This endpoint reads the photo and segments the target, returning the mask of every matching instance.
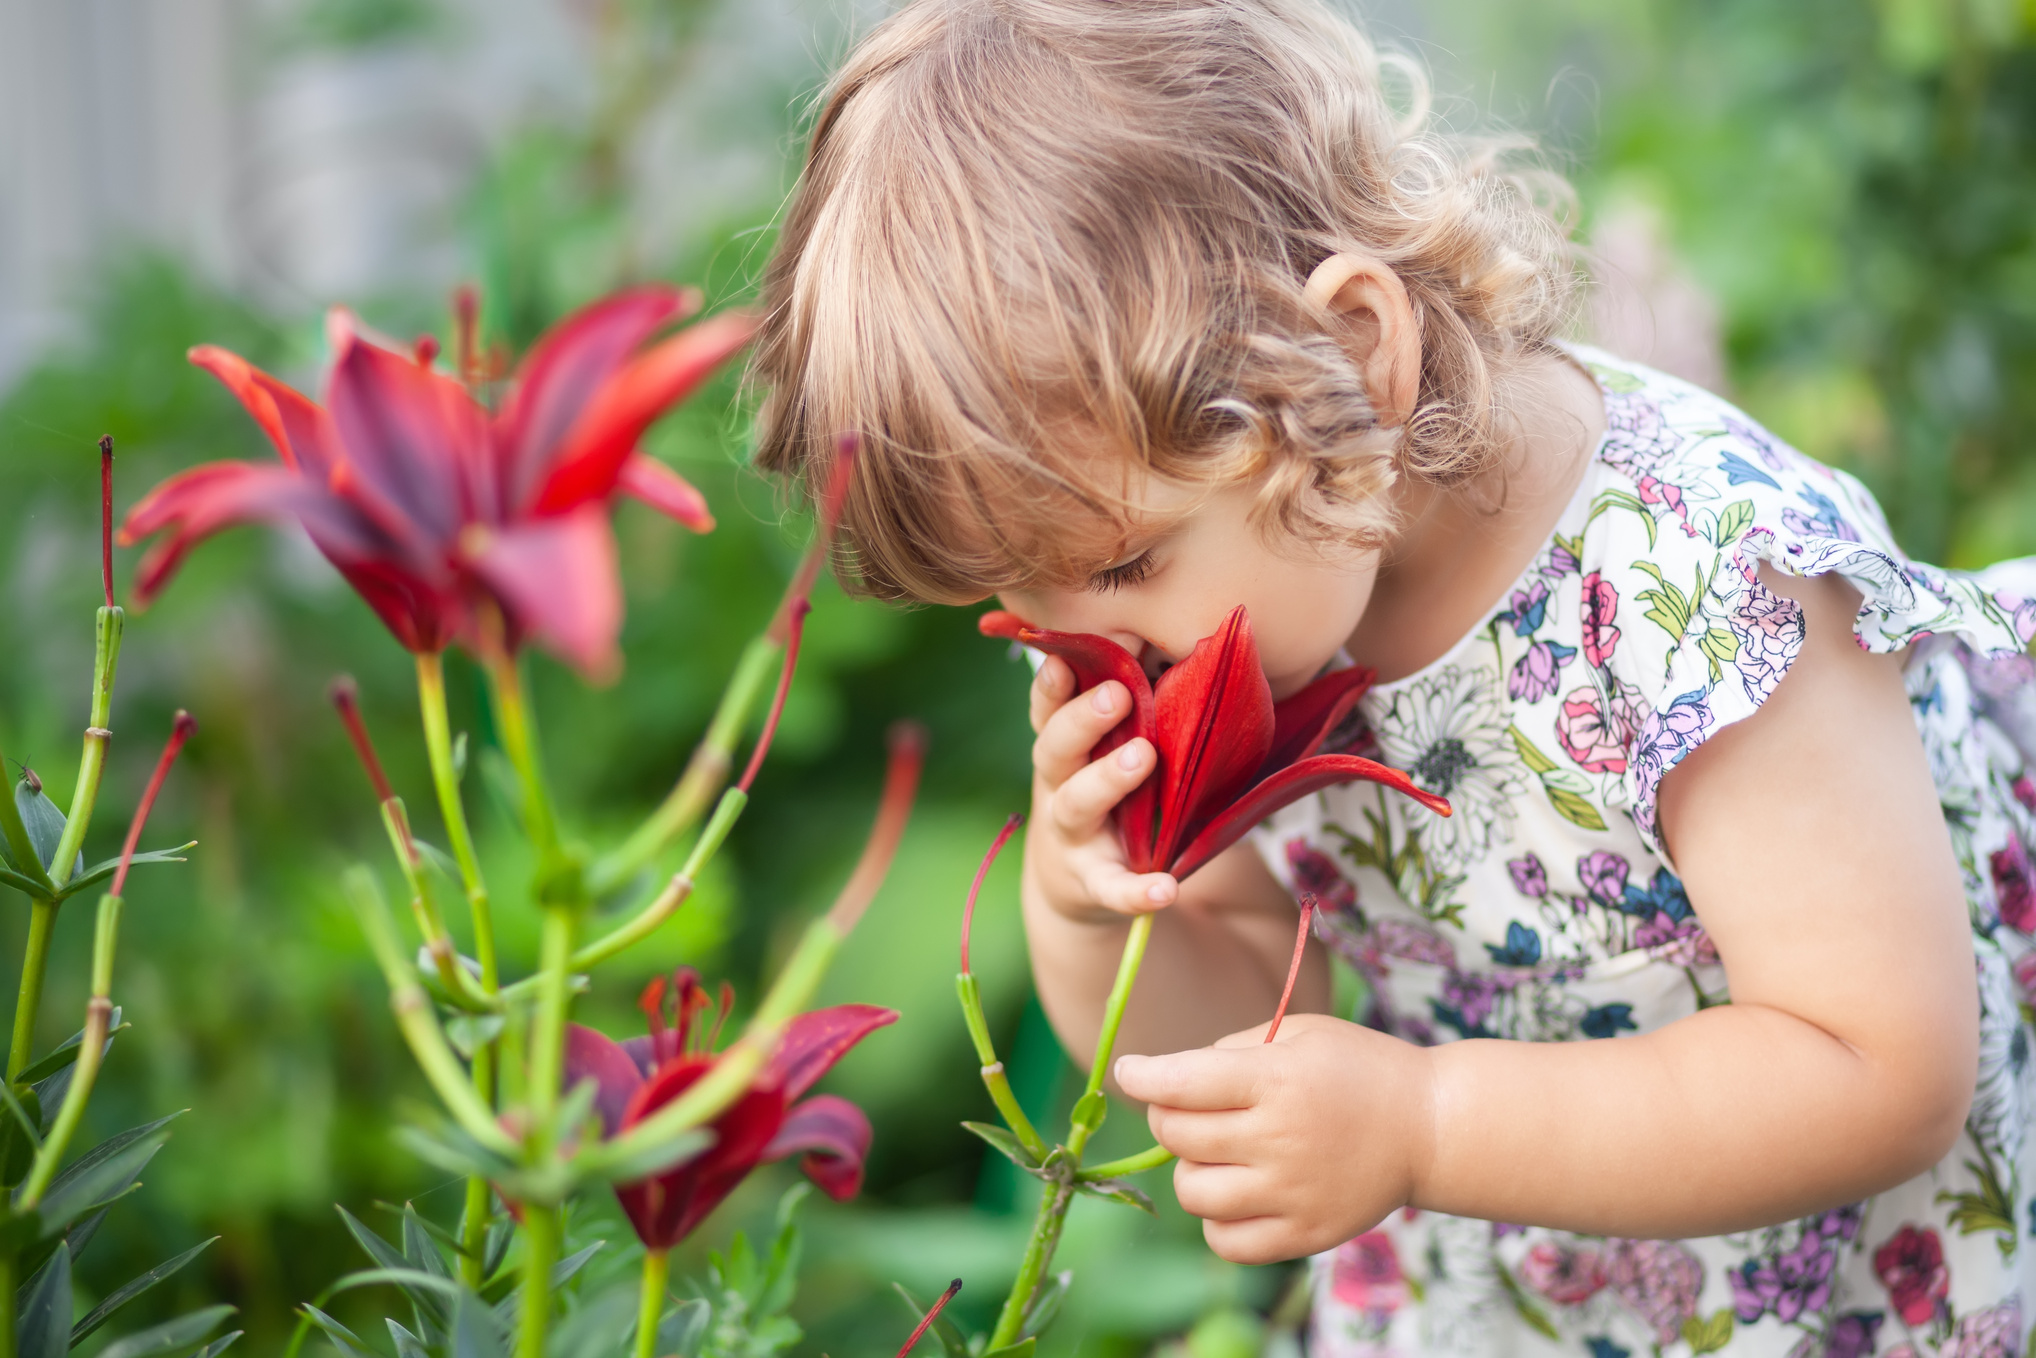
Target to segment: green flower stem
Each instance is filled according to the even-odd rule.
[[[486,1178],[476,1176],[466,1179],[465,1200],[462,1222],[459,1268],[461,1281],[477,1291],[486,1280],[484,1276],[484,1254],[492,1203],[493,1191]]]
[[[782,645],[767,634],[751,640],[721,698],[707,732],[677,783],[657,810],[614,851],[595,864],[590,873],[591,894],[599,898],[623,884],[703,815],[728,776],[734,751],[750,713],[771,682]]]
[[[35,1022],[39,1006],[58,907],[58,902],[37,899],[31,901],[31,913],[7,1065],[7,1079],[12,1083],[28,1065],[32,1054]]]
[[[94,670],[89,724],[84,735],[79,771],[67,823],[49,866],[52,881],[60,888],[71,876],[94,811],[110,738],[110,705],[124,629],[124,612],[118,606],[97,609]]]
[[[499,999],[485,988],[460,964],[457,947],[445,922],[432,875],[425,870],[407,819],[407,811],[401,799],[393,796],[381,805],[382,818],[410,894],[410,902],[415,921],[449,1001],[468,1012],[496,1012],[501,1008]]]
[[[1025,1318],[1040,1283],[1056,1249],[1074,1193],[1072,1184],[1045,1185],[1032,1232],[1014,1285],[1008,1296],[985,1348],[987,1354],[1018,1342]]]
[[[523,1262],[522,1303],[515,1358],[544,1358],[553,1305],[551,1274],[560,1254],[562,1231],[559,1209],[553,1207],[525,1203],[523,1227],[525,1254]]]
[[[0,1252],[0,1358],[17,1358],[16,1316],[17,1260],[12,1253]]]
[[[98,907],[92,959],[92,991],[72,1079],[51,1130],[37,1152],[17,1203],[25,1209],[37,1205],[61,1166],[68,1144],[77,1131],[92,1093],[103,1058],[111,1020],[110,990],[123,898],[109,893],[101,897]]]
[[[1000,1115],[1024,1148],[1038,1160],[1044,1160],[1050,1148],[1017,1102],[1003,1064],[996,1054],[990,1037],[977,983],[972,974],[964,972],[957,975],[956,983],[968,1030],[980,1061],[982,1078]]]
[[[428,1081],[463,1129],[490,1150],[509,1157],[518,1156],[520,1147],[497,1125],[492,1109],[479,1097],[440,1028],[430,1002],[403,953],[378,886],[366,869],[356,868],[347,873],[347,887],[364,932],[390,987],[390,1002],[401,1032]]]
[[[124,626],[124,612],[116,606],[97,609],[94,668],[89,722],[84,736],[79,770],[68,820],[47,869],[33,852],[12,796],[6,796],[5,827],[11,851],[27,874],[59,888],[71,876],[94,811],[110,736],[110,706]],[[35,1021],[44,984],[57,909],[56,902],[32,901],[30,928],[24,956],[6,1074],[11,1082],[27,1065],[32,1054]]]
[[[458,773],[454,768],[441,653],[419,654],[416,659],[420,703],[430,768],[449,845],[459,869],[469,908],[477,960],[481,966],[481,989],[492,993],[500,982],[489,894],[481,872],[460,793]]]
[[[1075,1177],[1080,1182],[1096,1182],[1146,1171],[1164,1166],[1175,1159],[1174,1153],[1156,1145],[1143,1152],[1082,1169]]]
[[[1087,1141],[1101,1124],[1104,1106],[1102,1091],[1119,1029],[1150,938],[1153,916],[1143,913],[1132,922],[1122,952],[1119,969],[1108,998],[1095,1052],[1082,1101],[1077,1105],[1075,1125],[1071,1129],[1068,1147],[1078,1161]],[[1088,1117],[1084,1116],[1084,1104],[1088,1105]]]
[[[663,1313],[668,1284],[669,1263],[668,1252],[662,1249],[647,1248],[642,1271],[640,1305],[634,1358],[656,1358],[658,1332]]]
[[[539,854],[541,874],[556,866],[560,851],[557,822],[543,774],[517,662],[514,657],[504,654],[491,657],[486,664],[498,727],[506,753],[519,778],[524,803],[523,812],[527,831]]]
[[[550,1118],[557,1109],[562,1092],[565,1028],[571,999],[570,970],[575,913],[570,907],[552,906],[545,909],[541,933],[538,995],[529,1052],[529,1087],[526,1092],[533,1119],[533,1133],[547,1139],[549,1150]]]

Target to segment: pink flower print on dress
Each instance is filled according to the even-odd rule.
[[[1827,1334],[1822,1352],[1822,1358],[1869,1358],[1873,1353],[1876,1337],[1884,1318],[1882,1312],[1851,1312],[1834,1320]]]
[[[1765,431],[1746,421],[1727,415],[1723,419],[1727,430],[1737,440],[1753,450],[1770,469],[1776,471],[1784,470],[1785,465],[1773,440]]]
[[[2018,958],[2013,965],[2013,975],[2021,997],[2022,1003],[2026,1005],[2036,1005],[2036,952],[2028,952]]]
[[[1604,1267],[1611,1290],[1637,1315],[1651,1327],[1660,1343],[1667,1345],[1680,1338],[1683,1322],[1696,1314],[1697,1299],[1703,1284],[1703,1264],[1692,1252],[1673,1241],[1621,1240],[1610,1241]]]
[[[1619,596],[1613,584],[1602,577],[1599,572],[1593,571],[1582,578],[1582,601],[1583,645],[1586,662],[1593,667],[1601,667],[1608,663],[1621,636],[1620,629],[1614,625],[1619,603]]]
[[[1336,1303],[1363,1313],[1375,1321],[1382,1321],[1396,1312],[1407,1302],[1409,1291],[1392,1238],[1386,1232],[1374,1230],[1347,1242],[1338,1248],[1333,1259],[1331,1291]]]
[[[1542,641],[1532,644],[1512,669],[1508,678],[1508,694],[1515,700],[1530,703],[1537,703],[1552,695],[1558,688],[1561,670],[1574,659],[1576,649],[1550,641]]]
[[[1357,914],[1357,894],[1354,885],[1341,875],[1332,859],[1312,846],[1303,838],[1296,837],[1287,841],[1283,849],[1292,875],[1293,889],[1296,895],[1314,894],[1320,911]]]
[[[1933,1229],[1905,1225],[1874,1252],[1873,1261],[1876,1274],[1888,1292],[1893,1309],[1911,1327],[1925,1325],[1937,1315],[1949,1293],[1949,1274],[1938,1233]]]
[[[1772,692],[1803,645],[1806,631],[1801,605],[1771,591],[1756,581],[1741,595],[1741,601],[1729,621],[1739,645],[1735,663],[1748,696],[1758,704]]]
[[[1946,1351],[1946,1358],[2019,1358],[2023,1351],[2021,1340],[2021,1310],[2019,1300],[2012,1298],[2001,1305],[1969,1313],[1959,1320],[1951,1344]]]
[[[1548,894],[1549,886],[1545,867],[1537,856],[1530,852],[1523,858],[1509,861],[1507,867],[1517,890],[1530,897],[1541,898]]]
[[[1693,914],[1677,920],[1662,912],[1657,912],[1635,930],[1632,941],[1635,948],[1652,950],[1659,960],[1678,966],[1705,966],[1717,964],[1720,960],[1715,945]]]
[[[2036,813],[2036,781],[2025,774],[2013,780],[2011,790],[2013,797],[2026,809]]]
[[[1558,1305],[1580,1305],[1605,1287],[1607,1282],[1600,1255],[1593,1249],[1571,1247],[1543,1241],[1531,1247],[1519,1266],[1518,1273],[1521,1282]]]
[[[1567,755],[1588,773],[1624,773],[1628,766],[1628,752],[1644,718],[1638,689],[1623,683],[1617,686],[1609,715],[1597,686],[1580,687],[1567,696],[1554,724],[1557,738]]]
[[[2019,837],[2011,834],[2007,846],[1990,854],[1991,873],[1996,892],[1997,911],[2003,923],[2023,934],[2036,933],[2036,883],[2032,883],[2031,866],[2025,847]]]
[[[1370,936],[1376,955],[1451,968],[1456,965],[1456,955],[1449,941],[1436,932],[1412,921],[1385,918],[1373,925]]]
[[[1630,866],[1623,856],[1607,850],[1597,850],[1579,859],[1577,869],[1580,883],[1587,894],[1602,904],[1616,908],[1624,899]]]
[[[1550,592],[1548,584],[1536,579],[1527,589],[1513,592],[1510,597],[1508,611],[1499,616],[1509,622],[1516,635],[1524,637],[1539,629],[1545,621]]]

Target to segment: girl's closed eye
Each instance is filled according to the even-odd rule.
[[[1156,568],[1154,549],[1147,549],[1128,560],[1092,573],[1088,583],[1089,590],[1098,593],[1111,593],[1140,584],[1149,578]]]

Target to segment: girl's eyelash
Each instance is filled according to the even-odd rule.
[[[1090,577],[1089,588],[1095,592],[1112,592],[1137,585],[1149,577],[1154,568],[1153,552],[1149,549],[1130,560],[1096,572]]]

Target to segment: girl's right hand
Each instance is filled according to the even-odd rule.
[[[1033,749],[1033,811],[1024,868],[1032,886],[1055,911],[1075,921],[1102,922],[1161,909],[1177,900],[1180,886],[1169,873],[1132,873],[1114,833],[1110,815],[1120,800],[1154,770],[1157,755],[1150,741],[1138,737],[1092,763],[1087,756],[1097,742],[1130,713],[1130,697],[1123,684],[1112,680],[1077,696],[1074,673],[1063,660],[1051,656],[1041,665],[1030,693],[1030,719],[1037,736]]]

